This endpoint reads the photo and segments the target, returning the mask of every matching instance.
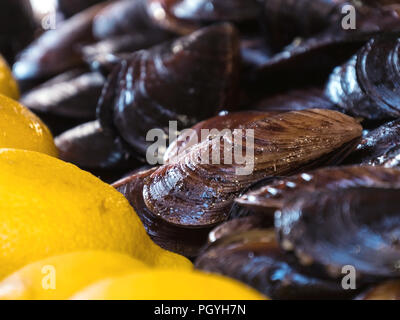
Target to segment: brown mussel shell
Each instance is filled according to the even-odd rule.
[[[342,111],[351,115],[371,120],[381,120],[400,117],[400,72],[398,59],[400,51],[400,40],[396,37],[383,36],[371,39],[362,49],[345,64],[335,69],[331,76],[326,88],[326,92],[332,101],[337,104]]]
[[[183,130],[178,137],[169,146],[164,155],[164,162],[167,163],[176,161],[176,156],[181,156],[189,150],[193,146],[198,143],[208,139],[208,135],[202,135],[202,130],[217,130],[221,131],[226,129],[231,130],[243,128],[245,125],[258,120],[264,119],[267,117],[277,113],[271,112],[244,111],[246,112],[239,112],[229,113],[225,112],[215,117],[200,122],[191,128],[190,132],[186,136]]]
[[[279,236],[279,241],[283,249],[294,252],[300,263],[306,266],[316,265],[322,266],[331,277],[337,279],[343,276],[342,268],[346,266],[354,266],[358,280],[382,279],[400,276],[400,252],[399,248],[400,238],[400,205],[398,201],[400,194],[400,188],[363,188],[362,187],[334,190],[325,190],[320,192],[299,194],[286,202],[283,208],[275,213],[275,227]]]
[[[369,289],[365,292],[359,295],[356,299],[357,300],[400,300],[400,280],[389,280]]]
[[[234,106],[237,102],[235,98],[237,92],[239,67],[239,45],[237,31],[229,24],[221,24],[202,29],[188,36],[180,38],[174,42],[162,44],[153,48],[136,52],[118,65],[109,78],[109,83],[103,92],[104,96],[101,100],[99,109],[100,117],[103,127],[113,130],[132,148],[144,155],[151,142],[146,141],[146,134],[152,129],[167,130],[170,121],[177,121],[178,129],[188,128],[198,122],[216,114],[224,108]]]
[[[219,239],[206,248],[196,260],[195,267],[204,271],[216,273],[236,279],[260,291],[273,299],[330,299],[350,297],[355,293],[346,291],[341,287],[340,281],[335,281],[318,277],[318,270],[307,270],[296,262],[295,258],[281,250],[273,229],[264,229],[259,227],[245,232],[238,231]]]
[[[22,104],[39,114],[48,113],[63,117],[92,120],[96,118],[96,113],[97,103],[102,91],[102,89],[106,81],[105,77],[100,72],[88,72],[85,70],[73,70],[57,76],[24,94],[21,99]]]
[[[222,22],[229,22],[234,23],[238,26],[244,25],[257,24],[257,21],[261,14],[262,8],[257,0],[164,0],[148,0],[148,10],[149,14],[155,23],[166,29],[179,34],[188,34],[206,25]]]
[[[282,208],[287,201],[297,194],[306,192],[313,193],[323,189],[331,190],[361,187],[392,188],[400,188],[400,170],[380,167],[364,166],[344,166],[340,167],[323,168],[308,172],[304,172],[300,174],[285,178],[277,179],[256,190],[247,193],[236,200],[241,206],[249,207],[258,212],[265,212],[273,213],[275,209]]]
[[[33,40],[36,27],[31,5],[29,0],[2,0],[0,3],[0,53],[5,57],[9,64],[13,63],[16,56],[29,42]]]
[[[206,228],[178,228],[174,225],[167,222],[150,211],[145,204],[143,198],[143,186],[148,177],[158,168],[154,168],[148,170],[136,173],[114,183],[113,186],[126,197],[139,216],[147,232],[154,241],[163,248],[174,252],[178,252],[188,257],[195,257],[206,242],[208,234],[212,229],[212,227]]]
[[[248,175],[238,175],[237,169],[245,165],[234,162],[230,164],[224,164],[225,146],[229,144],[230,135],[223,135],[214,139],[204,141],[190,148],[187,153],[177,157],[176,161],[172,164],[166,164],[155,171],[149,178],[144,187],[143,193],[146,204],[150,210],[170,223],[188,227],[217,224],[226,220],[229,209],[238,193],[255,182],[267,177],[289,174],[314,162],[333,152],[339,154],[342,148],[347,149],[346,153],[353,148],[361,135],[361,127],[355,120],[335,111],[314,109],[280,114],[251,122],[244,126],[247,135],[249,130],[254,129],[254,167],[252,173]],[[212,155],[213,150],[220,154],[221,164],[203,163],[202,158],[204,154]],[[242,150],[246,150],[246,142],[241,146]]]
[[[80,50],[80,46],[94,41],[92,34],[92,23],[95,16],[105,5],[105,2],[85,10],[71,18],[58,24],[57,28],[46,32],[28,46],[21,54],[13,67],[13,72],[15,77],[24,87],[28,87],[35,83],[46,80],[51,77],[68,70],[82,65],[83,61]]]
[[[367,133],[358,147],[350,155],[348,159],[346,159],[346,163],[351,164],[358,164],[389,167],[400,167],[400,120],[394,120],[383,125]]]

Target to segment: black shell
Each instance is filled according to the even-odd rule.
[[[400,40],[396,37],[383,36],[371,39],[362,49],[345,64],[336,68],[331,76],[326,88],[326,92],[330,99],[340,107],[345,112],[354,116],[360,117],[372,120],[377,120],[395,118],[400,116],[400,72],[398,60],[400,45]]]
[[[364,136],[362,141],[355,151],[351,153],[348,159],[346,159],[346,163],[353,164],[363,164],[375,166],[394,167],[400,167],[400,120],[394,120],[383,125],[376,129],[369,132]]]
[[[188,128],[198,122],[216,114],[222,109],[230,108],[237,103],[235,97],[237,93],[239,66],[239,45],[237,33],[230,24],[222,24],[205,28],[173,42],[159,45],[150,49],[136,52],[117,66],[110,78],[104,94],[100,104],[100,119],[104,128],[114,128],[117,134],[132,148],[145,155],[147,148],[151,143],[145,140],[149,130],[156,129],[167,130],[170,121],[177,121],[178,129]]]
[[[21,99],[22,104],[39,114],[49,113],[57,116],[87,120],[92,120],[96,118],[96,111],[97,103],[106,80],[104,76],[98,72],[89,72],[85,70],[73,70],[60,75],[46,82],[24,94]]]
[[[357,279],[363,281],[363,279],[381,279],[400,276],[400,204],[398,200],[400,196],[400,188],[356,188],[333,190],[327,190],[319,192],[300,194],[285,203],[283,209],[275,213],[275,227],[279,235],[279,240],[283,249],[294,252],[301,264],[308,266],[312,265],[323,266],[331,278],[340,278],[342,274],[342,268],[346,266],[353,266],[357,274]]]
[[[196,259],[195,267],[208,272],[218,273],[241,281],[274,299],[330,299],[350,297],[356,293],[343,290],[340,281],[329,280],[318,276],[319,272],[315,269],[308,270],[297,263],[295,258],[281,250],[275,236],[274,229],[264,229],[260,226],[245,232],[238,230],[231,234],[221,238],[206,248],[204,252]]]

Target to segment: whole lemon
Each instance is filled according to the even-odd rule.
[[[45,124],[35,115],[29,110],[16,101],[0,94],[0,148],[15,148],[40,152],[56,157],[58,153],[51,133]]]
[[[91,174],[80,169],[73,165],[41,153],[23,150],[9,149],[0,149],[0,279],[27,264],[57,254],[83,250],[96,250],[115,251],[129,254],[152,266],[179,267],[192,268],[191,263],[185,258],[162,249],[153,243],[147,234],[140,220],[123,195]]]
[[[98,251],[83,251],[64,254],[55,256],[32,263],[15,272],[1,282],[0,283],[0,300],[53,300],[66,299],[79,290],[87,286],[104,278],[118,276],[138,270],[148,269],[146,264],[127,255],[114,252]]]
[[[0,55],[0,93],[13,99],[18,100],[20,97],[18,86],[7,63],[4,58]]]
[[[217,275],[203,273],[196,271],[186,271],[159,270],[155,271],[148,271],[138,272],[119,277],[107,279],[91,285],[71,297],[74,300],[258,300],[267,298],[256,291],[234,280]]]

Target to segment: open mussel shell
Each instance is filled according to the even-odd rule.
[[[367,133],[363,138],[357,149],[352,152],[346,162],[350,164],[360,164],[376,166],[393,167],[400,167],[400,120],[394,120],[383,125]]]
[[[150,16],[157,24],[166,29],[181,34],[188,34],[206,25],[221,22],[229,22],[234,23],[242,29],[253,29],[261,15],[262,7],[257,0],[163,0],[148,0],[148,11]]]
[[[116,1],[105,8],[97,16],[93,25],[93,33],[96,39],[102,40],[117,36],[129,34],[141,34],[149,36],[153,36],[154,33],[161,37],[164,36],[166,40],[170,37],[170,33],[161,29],[153,22],[149,16],[146,8],[147,0],[124,0],[120,1]]]
[[[400,110],[399,106],[400,98],[400,75],[398,57],[399,57],[400,41],[397,37],[387,36],[380,37],[371,39],[360,51],[345,64],[336,68],[331,76],[326,88],[327,95],[345,112],[354,116],[360,117],[372,120],[379,120],[400,117]]]
[[[57,0],[57,9],[67,18],[68,18],[92,6],[98,3],[106,1],[107,0]]]
[[[206,248],[195,261],[195,267],[204,271],[221,274],[238,280],[260,291],[273,299],[327,299],[344,298],[354,295],[354,292],[347,291],[342,288],[340,282],[318,277],[318,270],[307,270],[296,262],[295,258],[281,250],[273,229],[264,229],[260,227],[249,231],[242,232],[238,231],[219,239]]]
[[[363,293],[357,296],[356,300],[400,300],[400,280],[389,280],[369,289]]]
[[[73,70],[60,75],[46,82],[24,94],[21,99],[22,104],[39,114],[48,113],[63,117],[91,120],[96,119],[96,113],[97,103],[102,91],[102,89],[106,81],[105,77],[100,72],[89,72],[85,70]]]
[[[400,238],[400,205],[398,201],[400,194],[400,188],[354,188],[334,190],[326,190],[319,192],[300,194],[286,202],[283,208],[275,213],[275,227],[279,235],[279,240],[283,249],[294,252],[300,263],[307,266],[312,265],[322,266],[332,278],[341,278],[344,266],[350,266],[354,267],[358,280],[374,280],[400,276],[400,252],[399,248]]]
[[[144,155],[151,143],[145,139],[150,129],[167,130],[171,121],[176,121],[178,129],[188,128],[198,122],[216,114],[223,109],[231,107],[237,104],[236,97],[238,84],[239,62],[239,44],[237,32],[231,24],[221,24],[202,29],[190,35],[169,43],[162,44],[153,48],[136,52],[118,65],[111,75],[99,107],[100,117],[103,127],[114,129],[119,136],[131,147]]]
[[[36,27],[31,5],[29,0],[2,0],[0,3],[0,52],[5,57],[9,64],[13,63],[16,56],[29,42],[33,40]]]
[[[282,208],[287,201],[297,194],[306,192],[313,193],[324,189],[329,190],[344,189],[358,187],[393,188],[400,188],[400,170],[382,167],[362,166],[344,166],[340,167],[322,168],[314,171],[306,172],[292,176],[275,180],[256,190],[248,192],[236,200],[240,205],[251,208],[258,212],[269,213],[273,213],[275,209]]]
[[[43,34],[26,48],[19,57],[13,67],[13,73],[17,80],[25,87],[31,87],[32,83],[36,84],[58,74],[73,68],[81,66],[83,62],[80,50],[81,45],[94,41],[92,34],[92,23],[95,16],[105,5],[105,3],[101,3],[82,12],[69,19],[58,24],[56,29],[47,31]]]
[[[177,228],[176,225],[171,224],[149,211],[143,199],[143,186],[148,177],[157,169],[155,168],[136,173],[114,183],[113,186],[125,196],[138,214],[147,232],[155,243],[168,250],[180,253],[187,257],[195,257],[206,242],[208,234],[213,227],[205,228]]]

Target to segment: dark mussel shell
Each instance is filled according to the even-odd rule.
[[[41,114],[49,113],[57,116],[87,120],[92,120],[96,118],[96,111],[97,103],[102,91],[102,89],[106,81],[105,77],[100,72],[88,72],[85,70],[73,70],[60,75],[46,82],[26,93],[21,97],[21,102],[36,113]]]
[[[148,34],[142,34],[130,34],[112,37],[83,47],[82,52],[85,60],[90,66],[92,70],[99,71],[108,75],[117,64],[126,57],[129,53],[154,46],[165,40],[165,36],[156,33]]]
[[[398,35],[400,30],[400,19],[393,9],[383,8],[372,8],[361,3],[356,5],[357,21],[356,30],[343,30],[341,20],[344,16],[339,14],[339,19],[328,29],[309,38],[297,38],[288,46],[269,60],[266,64],[258,68],[248,79],[250,90],[254,94],[259,94],[258,91],[264,92],[275,92],[307,86],[317,86],[324,85],[333,68],[346,62],[374,35],[387,34],[393,34]],[[290,1],[295,3],[303,1]],[[305,2],[315,2],[311,0]]]
[[[257,25],[257,21],[261,14],[263,8],[257,0],[164,0],[148,0],[148,11],[155,23],[168,30],[181,34],[188,34],[206,25],[221,22],[228,22],[235,23],[238,27],[242,26],[246,29],[252,29],[251,25]]]
[[[196,268],[234,278],[260,291],[273,299],[330,299],[350,297],[356,293],[342,289],[340,281],[331,280],[318,277],[318,270],[308,270],[297,263],[294,257],[284,252],[280,247],[273,229],[265,229],[259,227],[242,233],[240,230],[219,239],[205,249],[196,260],[195,264]]]
[[[400,300],[400,280],[389,280],[385,282],[384,282],[369,289],[368,290],[357,297],[356,300]]]
[[[358,147],[350,155],[348,159],[346,159],[346,163],[351,164],[362,164],[375,166],[394,167],[400,167],[400,120],[394,120],[383,125],[367,133]]]
[[[317,34],[335,24],[340,14],[341,5],[346,1],[334,0],[267,0],[262,2],[264,3],[264,14],[263,21],[268,40],[268,42],[273,44],[275,48],[281,48],[291,42],[295,37],[309,37]]]
[[[137,34],[150,35],[154,33],[161,37],[164,36],[165,40],[171,37],[170,33],[156,26],[149,16],[146,8],[147,0],[123,0],[121,1],[117,1],[111,4],[99,13],[94,22],[93,27],[93,33],[96,38],[102,40],[117,36],[129,34]]]
[[[400,276],[400,252],[399,248],[400,238],[400,204],[398,200],[400,196],[400,188],[359,188],[332,190],[326,190],[319,192],[300,194],[286,202],[283,208],[275,213],[275,227],[279,235],[279,240],[283,249],[294,252],[299,261],[304,265],[315,265],[322,266],[332,278],[339,278],[342,274],[342,268],[346,266],[353,266],[357,274],[357,280],[368,281]]]
[[[31,6],[29,0],[2,0],[0,3],[0,52],[11,65],[14,62],[15,56],[27,45],[33,40],[36,27]]]
[[[371,39],[362,49],[345,64],[336,68],[331,76],[326,88],[326,92],[330,99],[340,107],[345,113],[371,120],[379,120],[400,117],[400,72],[398,59],[400,46],[400,40],[396,37],[383,36]]]
[[[146,208],[146,228],[153,229],[152,220],[163,221],[167,226],[175,228],[175,233],[179,233],[183,230],[201,233],[227,220],[234,200],[240,192],[255,182],[268,177],[292,173],[303,168],[333,161],[338,161],[354,147],[363,130],[355,120],[335,111],[323,110],[308,110],[271,116],[244,125],[240,132],[247,131],[242,141],[246,140],[241,146],[242,155],[247,147],[254,148],[254,155],[247,163],[231,162],[225,156],[226,147],[232,139],[227,133],[204,141],[190,148],[188,152],[179,157],[172,163],[159,167],[146,178],[143,187],[143,197]],[[205,242],[205,238],[197,236],[197,247],[188,248],[182,254],[194,256]],[[207,163],[202,161],[207,154],[212,160],[218,154],[222,164]],[[163,247],[176,251],[176,247],[168,248],[166,244],[170,239],[152,238]],[[254,132],[254,145],[247,145],[247,138]],[[255,165],[251,173],[246,171],[246,165]],[[138,214],[144,215],[139,209]],[[130,194],[125,195],[130,200]]]
[[[325,189],[329,190],[344,189],[358,187],[393,188],[400,188],[400,170],[381,167],[363,166],[344,166],[338,167],[324,168],[309,172],[304,172],[300,174],[285,178],[277,179],[256,190],[247,193],[236,200],[241,206],[249,207],[258,212],[268,213],[273,213],[276,208],[282,208],[287,201],[300,192],[303,193],[307,192],[312,193]]]
[[[57,0],[57,7],[60,12],[67,18],[68,18],[92,6],[98,3],[106,1],[107,0]]]
[[[261,100],[255,105],[254,109],[262,111],[275,111],[279,112],[296,111],[304,110],[309,109],[324,109],[335,110],[336,108],[335,104],[324,94],[324,90],[319,88],[310,88],[306,89],[293,90],[283,94],[279,94],[265,98]]]
[[[125,150],[118,140],[104,133],[98,121],[93,121],[75,127],[63,133],[55,138],[55,142],[59,152],[59,158],[67,162],[73,163],[82,169],[89,171],[98,176],[104,181],[108,183],[112,182],[141,165],[130,153]]]
[[[80,50],[80,46],[94,41],[92,34],[92,23],[95,16],[106,4],[99,4],[80,13],[69,19],[59,23],[56,29],[47,31],[25,49],[19,57],[13,67],[13,74],[23,87],[31,87],[32,85],[68,70],[84,64]]]
[[[170,43],[166,43],[146,50],[136,52],[118,65],[111,75],[99,108],[102,125],[116,131],[129,146],[144,155],[150,142],[146,141],[146,136],[149,130],[156,128],[164,130],[168,128],[170,121],[177,121],[178,129],[188,128],[198,122],[216,114],[224,108],[232,107],[237,103],[236,98],[238,84],[239,62],[239,45],[237,33],[230,24],[222,24],[208,27]]]

